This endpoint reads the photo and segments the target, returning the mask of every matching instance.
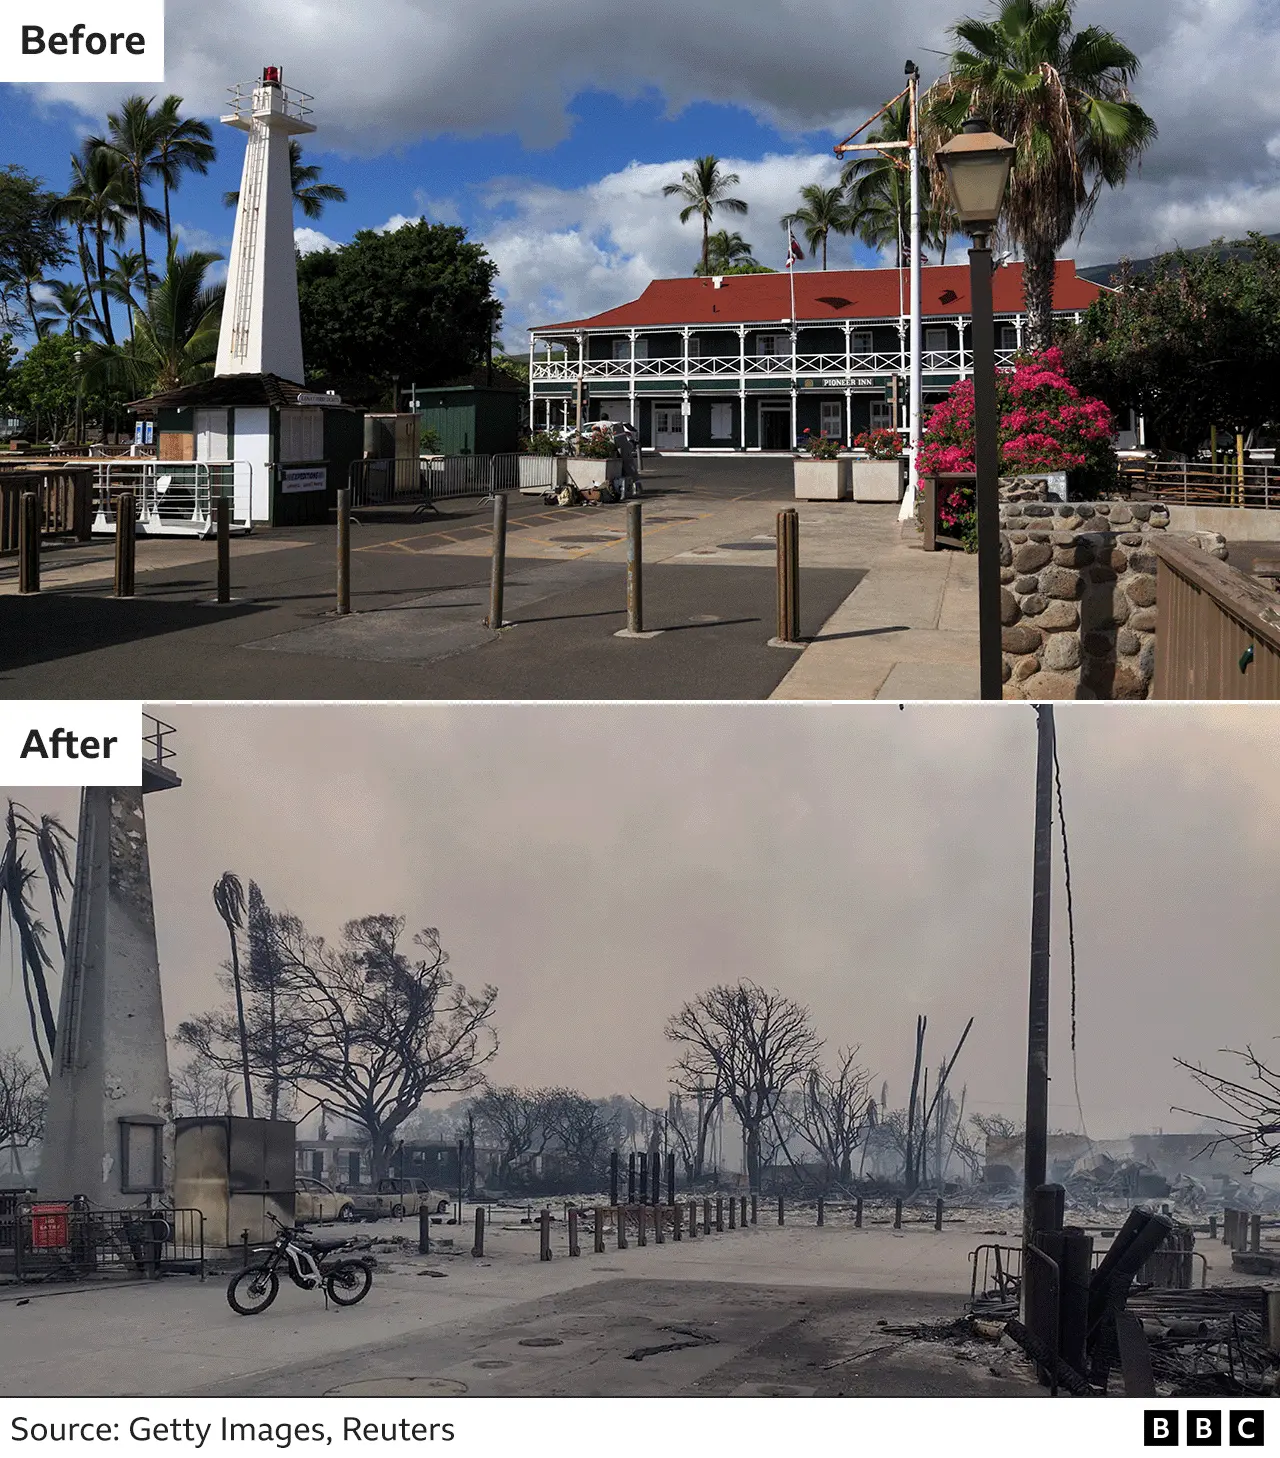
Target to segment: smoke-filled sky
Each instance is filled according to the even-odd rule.
[[[853,1042],[894,1106],[905,1101],[916,1014],[928,1015],[927,1060],[936,1068],[972,1014],[976,1020],[952,1085],[966,1084],[968,1111],[1019,1113],[1024,1087],[1035,723],[1031,708],[851,706],[436,706],[168,707],[184,786],[146,801],[168,1025],[209,1005],[228,944],[208,893],[223,869],[259,881],[269,902],[331,937],[349,917],[386,910],[439,930],[458,979],[498,986],[496,1079],[663,1100],[671,1054],[662,1022],[688,996],[716,982],[750,977],[806,1003],[830,1051]],[[1174,1055],[1217,1061],[1222,1046],[1271,1048],[1279,1031],[1275,878],[1280,839],[1280,712],[1266,707],[1075,706],[1057,710],[1078,946],[1078,1062],[1084,1113],[1091,1135],[1197,1127],[1169,1106],[1199,1102]],[[1069,1045],[1069,970],[1059,847],[1054,910],[1052,1124],[1077,1128]],[[6,936],[0,937],[1,1042],[22,1043],[25,1021]],[[64,790],[12,792],[75,826],[75,795]]]

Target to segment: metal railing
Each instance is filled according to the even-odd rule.
[[[426,481],[426,461],[411,457],[390,459],[365,459],[353,461],[348,472],[352,508],[408,502],[424,502],[429,500]]]
[[[166,742],[169,736],[177,733],[176,727],[161,720],[157,716],[143,712],[144,725],[150,726],[150,732],[142,736],[144,745],[148,746],[151,752],[144,755],[144,759],[159,769],[165,769],[168,761],[176,756],[176,751],[170,748]]]
[[[572,383],[580,377],[587,381],[664,378],[823,376],[843,380],[854,375],[902,373],[906,368],[906,357],[902,351],[852,353],[786,353],[771,355],[728,353],[724,354],[656,357],[535,362],[530,369],[533,383]],[[973,362],[970,352],[957,350],[921,351],[922,369],[928,373],[968,373]],[[996,350],[997,367],[1011,367],[1017,351],[1012,349]]]
[[[1270,509],[1280,508],[1280,490],[1272,491],[1272,485],[1280,487],[1275,464],[1251,462],[1125,460],[1120,463],[1121,482],[1131,490],[1137,488],[1158,500],[1183,504]]]
[[[138,533],[153,536],[211,536],[216,530],[216,498],[225,495],[231,500],[231,530],[243,532],[251,528],[253,470],[251,462],[237,460],[215,461],[163,461],[137,457],[108,460],[96,465],[95,514],[91,531],[102,536],[115,533],[115,500],[122,491],[134,493]]]
[[[195,1274],[204,1279],[206,1268],[203,1213],[194,1209],[165,1209],[107,1210],[93,1208],[78,1198],[68,1202],[25,1202],[16,1208],[10,1226],[13,1275],[20,1281],[76,1280],[95,1275],[157,1276],[168,1271]],[[0,1219],[0,1233],[6,1228]]]

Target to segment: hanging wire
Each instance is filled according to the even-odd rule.
[[[1073,899],[1069,847],[1062,792],[1060,766],[1055,735],[1053,746],[1053,762],[1058,822],[1062,840],[1069,947],[1070,983],[1070,1043],[1072,1063],[1073,1083],[1081,1130],[1085,1138],[1092,1144],[1086,1125],[1079,1086],[1077,1048],[1077,975]]]

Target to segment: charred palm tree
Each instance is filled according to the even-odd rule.
[[[231,953],[231,972],[242,1067],[243,1084],[247,1117],[254,1118],[254,1110],[244,995],[239,960],[238,933],[244,926],[246,899],[242,883],[232,871],[225,871],[214,885],[212,893],[215,909],[227,928]]]

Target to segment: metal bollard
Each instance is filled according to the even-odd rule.
[[[715,1204],[715,1215],[716,1229],[717,1233],[723,1233],[725,1227],[724,1220],[723,1197],[717,1196]]]
[[[430,1254],[430,1210],[428,1205],[424,1203],[419,1205],[419,1237],[418,1244],[419,1254]]]
[[[595,1254],[601,1254],[605,1252],[604,1235],[605,1210],[597,1206],[594,1210],[594,1233],[593,1249]]]
[[[133,597],[135,592],[136,540],[136,497],[132,491],[118,493],[116,499],[116,526],[114,591],[116,597]]]
[[[697,1204],[695,1199],[690,1199],[688,1203],[689,1207],[689,1235],[690,1239],[695,1239],[698,1233]]]
[[[474,1225],[474,1239],[471,1253],[474,1258],[482,1258],[484,1254],[485,1224],[486,1214],[484,1207],[480,1207],[475,1210]]]
[[[36,492],[23,492],[20,499],[18,527],[19,533],[19,594],[39,593],[40,588],[40,537],[39,500]]]
[[[551,1211],[545,1207],[540,1213],[539,1220],[540,1232],[540,1261],[548,1261],[552,1260],[551,1239]]]
[[[758,1197],[754,1192],[751,1196],[751,1208],[750,1223],[755,1226],[758,1222]]]
[[[728,1229],[732,1232],[736,1227],[736,1221],[737,1201],[734,1197],[730,1197],[728,1201]]]
[[[780,1227],[785,1224],[785,1216],[784,1197],[779,1194],[777,1209],[777,1225]]]
[[[216,499],[216,549],[217,571],[217,603],[226,604],[231,601],[230,561],[230,515],[231,499],[226,495],[220,493]]]
[[[825,1223],[825,1197],[819,1196],[817,1202],[817,1219],[816,1223],[819,1228],[824,1227]]]
[[[337,614],[346,615],[350,613],[350,492],[348,488],[339,488],[337,495]]]
[[[863,1201],[862,1197],[857,1197],[855,1203],[855,1228],[861,1229],[863,1225]]]
[[[794,507],[778,512],[776,525],[777,577],[777,642],[792,643],[799,641],[799,546],[798,513]]]
[[[936,1199],[935,1214],[935,1230],[941,1232],[943,1228],[943,1214],[944,1210],[943,1199]]]
[[[902,1220],[903,1202],[901,1198],[895,1199],[895,1210],[893,1226],[896,1229],[902,1229]]]
[[[626,1227],[626,1207],[620,1206],[615,1208],[615,1218],[617,1241],[617,1249],[622,1250],[627,1249],[628,1245]]]
[[[644,1204],[636,1205],[637,1225],[637,1245],[644,1248],[647,1244],[646,1217],[646,1208]]]
[[[579,1257],[581,1253],[579,1237],[579,1210],[571,1205],[568,1210],[567,1217],[568,1239],[568,1253],[570,1257]]]
[[[702,1220],[702,1226],[704,1234],[709,1234],[712,1229],[711,1200],[705,1197],[703,1201]]]
[[[673,1202],[671,1206],[672,1218],[672,1240],[679,1243],[682,1239],[683,1210],[681,1205]]]
[[[638,635],[643,632],[642,539],[641,502],[632,500],[627,506],[627,633]]]
[[[490,606],[486,625],[492,630],[500,629],[503,624],[503,609],[507,516],[507,497],[505,492],[497,491],[494,497],[494,514],[492,544]]]

